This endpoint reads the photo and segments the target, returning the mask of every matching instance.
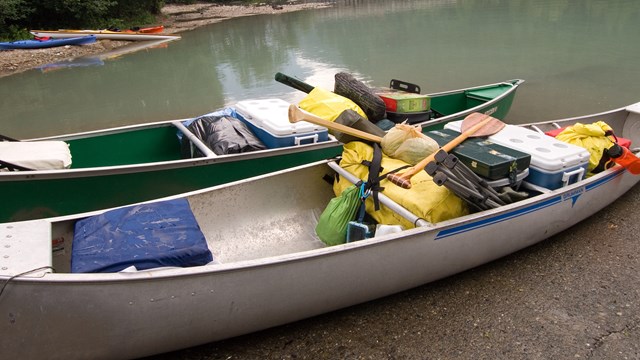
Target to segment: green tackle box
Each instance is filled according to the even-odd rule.
[[[481,137],[475,138],[472,137],[467,139],[461,144],[454,148],[452,152],[461,162],[467,166],[477,174],[489,180],[496,180],[506,178],[510,178],[529,168],[531,157],[529,154],[500,145]],[[451,129],[442,129],[428,132],[425,134],[433,139],[441,146],[447,144],[461,134]]]

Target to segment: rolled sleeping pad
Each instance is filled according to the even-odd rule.
[[[359,106],[365,113],[368,119],[374,123],[385,118],[386,114],[386,106],[383,100],[370,88],[362,82],[358,80],[350,74],[343,72],[335,74],[334,92],[351,100]]]

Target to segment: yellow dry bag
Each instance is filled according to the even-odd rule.
[[[602,121],[597,121],[597,122],[590,124],[577,123],[572,126],[568,127],[556,136],[557,139],[574,145],[582,147],[589,151],[590,155],[589,164],[587,170],[590,172],[597,167],[603,155],[604,150],[607,149],[613,145],[613,141],[608,138],[606,134],[607,131],[611,131],[612,129],[609,125]]]
[[[328,121],[333,121],[344,111],[349,109],[353,110],[366,119],[367,118],[363,110],[359,106],[349,99],[318,87],[316,87],[311,91],[298,104],[300,108]]]

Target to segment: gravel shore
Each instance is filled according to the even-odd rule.
[[[162,14],[159,18],[158,24],[164,25],[166,33],[174,34],[237,17],[265,14],[279,14],[289,12],[330,6],[330,4],[320,2],[316,3],[294,3],[276,6],[266,5],[225,5],[213,4],[167,5],[162,10]],[[131,42],[125,41],[101,40],[93,44],[80,46],[69,46],[41,49],[0,51],[0,77],[16,74],[43,65],[89,55],[96,55],[129,45]]]

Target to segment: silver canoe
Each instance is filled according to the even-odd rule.
[[[3,354],[19,359],[58,358],[100,359],[133,358],[166,352],[232,337],[295,321],[385,296],[440,279],[486,263],[541,241],[587,218],[617,199],[638,182],[640,178],[617,166],[560,189],[535,192],[527,199],[493,209],[370,239],[329,247],[324,246],[314,233],[318,217],[334,194],[322,175],[338,170],[328,160],[165,199],[187,198],[211,250],[219,263],[185,268],[169,268],[135,272],[105,273],[69,273],[71,248],[75,220],[99,213],[2,224],[0,228],[0,317],[0,344]],[[617,135],[640,144],[640,103],[628,107],[592,115],[536,124],[534,128],[544,131],[578,122],[587,123],[603,120],[613,127]]]

